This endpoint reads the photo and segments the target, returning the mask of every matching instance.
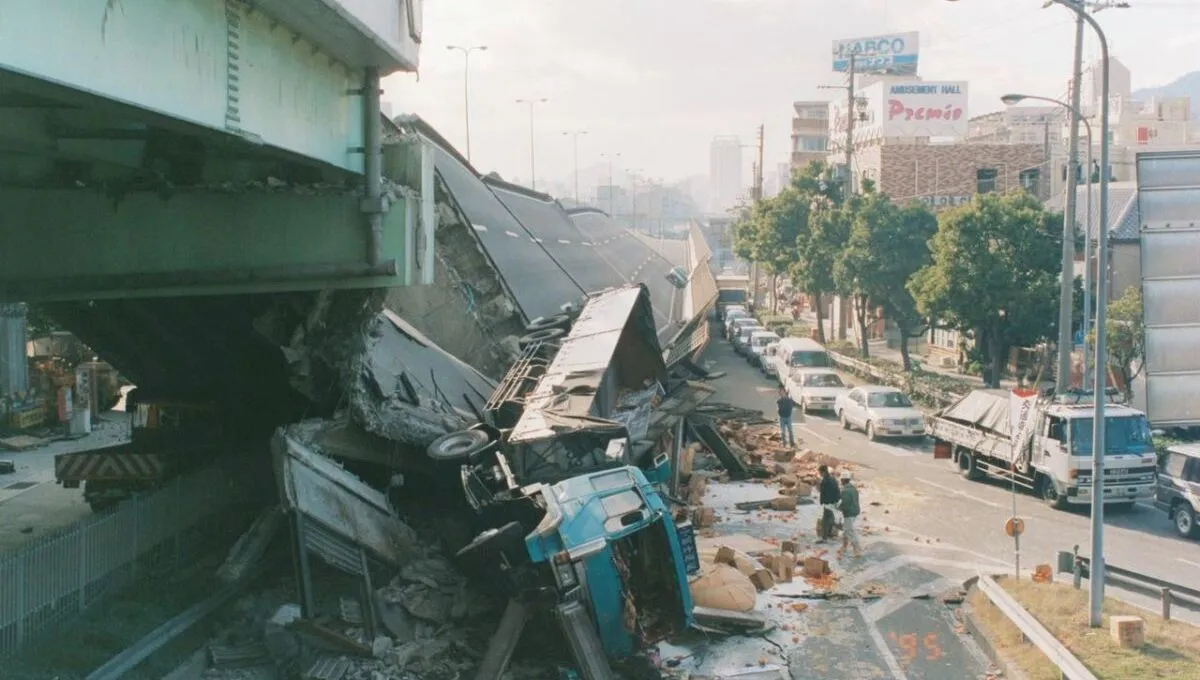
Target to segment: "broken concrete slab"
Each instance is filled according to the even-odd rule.
[[[217,578],[226,583],[234,583],[243,579],[262,558],[271,541],[282,526],[285,515],[283,509],[278,505],[274,505],[263,512],[239,539],[231,549],[225,561],[217,572]]]

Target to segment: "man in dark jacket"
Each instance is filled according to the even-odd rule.
[[[820,465],[818,469],[820,474],[819,493],[819,501],[823,509],[819,530],[819,542],[829,541],[833,534],[835,520],[834,509],[841,499],[841,494],[837,480],[831,475],[827,465]]]
[[[843,538],[839,556],[844,554],[848,547],[853,549],[854,557],[861,557],[861,546],[858,532],[857,521],[861,511],[858,490],[852,482],[851,474],[847,469],[841,472],[842,486],[841,490],[840,507],[843,517],[843,526],[842,530]]]
[[[793,427],[793,417],[794,409],[796,405],[787,392],[786,388],[782,387],[778,390],[777,406],[781,435],[781,443],[791,448],[795,448],[795,437]]]

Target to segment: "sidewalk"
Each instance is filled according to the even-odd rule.
[[[910,358],[919,363],[922,370],[927,372],[940,374],[969,382],[974,389],[981,389],[985,387],[983,380],[979,376],[975,376],[963,374],[954,369],[937,366],[927,361],[925,356],[910,352]],[[870,357],[892,361],[898,364],[902,364],[901,352],[897,349],[888,348],[885,341],[881,339],[868,341]],[[801,314],[798,320],[815,327],[817,323],[816,314],[807,310]],[[824,318],[825,334],[826,339],[834,337],[835,329],[831,320]],[[1017,381],[1009,378],[1000,380],[1001,387],[1008,389],[1017,387]],[[858,358],[856,353],[852,358]]]

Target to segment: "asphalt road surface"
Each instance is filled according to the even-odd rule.
[[[1079,545],[1081,554],[1090,554],[1090,517],[1087,510],[1057,511],[1019,490],[1015,495],[1001,482],[971,482],[962,478],[947,461],[932,460],[932,441],[886,443],[869,441],[859,431],[843,431],[833,416],[810,415],[795,430],[805,447],[824,452],[861,466],[857,476],[865,483],[862,492],[865,516],[877,527],[886,527],[886,536],[937,546],[971,555],[981,570],[989,564],[998,573],[1013,569],[1016,545],[1004,532],[1004,523],[1013,513],[1014,496],[1017,515],[1025,520],[1025,533],[1020,538],[1020,566],[1026,574],[1037,564],[1056,564],[1056,553]],[[1105,554],[1109,564],[1200,590],[1200,542],[1178,538],[1164,513],[1149,505],[1140,504],[1127,511],[1108,510],[1105,520]],[[725,371],[727,376],[714,382],[717,392],[712,399],[763,410],[767,418],[774,417],[777,383],[752,367],[720,339],[708,349],[705,359],[711,370]],[[1111,594],[1156,611],[1157,602],[1131,593],[1109,590]],[[1177,608],[1179,618],[1195,620],[1200,618]]]

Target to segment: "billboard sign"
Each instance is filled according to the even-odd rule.
[[[838,40],[833,42],[833,71],[846,73],[850,67],[851,55],[854,55],[854,72],[859,73],[888,73],[902,75],[913,75],[917,74],[919,39],[919,35],[916,31],[859,38]]]
[[[868,103],[870,126],[877,128],[876,135],[887,138],[944,137],[963,137],[968,134],[967,83],[963,81],[915,81],[906,81],[877,83],[865,89],[864,96]]]

